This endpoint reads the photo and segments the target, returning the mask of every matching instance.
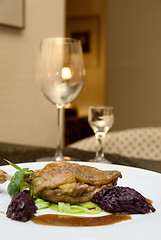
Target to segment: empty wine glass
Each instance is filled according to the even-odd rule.
[[[84,67],[82,48],[80,41],[76,39],[66,38],[46,38],[41,41],[38,55],[37,68],[36,72],[38,85],[41,91],[46,98],[56,105],[58,112],[58,144],[56,150],[55,156],[53,160],[59,161],[60,160],[65,160],[62,151],[62,111],[65,105],[69,103],[75,99],[80,92],[82,88],[84,81],[85,72]]]
[[[89,109],[88,120],[89,124],[93,130],[95,134],[96,139],[98,144],[98,150],[97,150],[95,158],[89,161],[99,162],[103,162],[110,163],[104,156],[103,147],[103,141],[110,128],[112,127],[114,121],[113,108],[114,107],[102,106],[90,106]]]

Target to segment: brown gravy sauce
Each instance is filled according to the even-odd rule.
[[[64,226],[77,227],[94,226],[109,225],[123,221],[130,220],[131,218],[131,216],[127,214],[112,214],[104,216],[98,217],[79,217],[66,215],[48,214],[44,214],[46,215],[35,216],[32,218],[32,222],[36,224],[46,225],[57,226]]]
[[[146,201],[152,205],[153,203],[153,201],[147,198],[146,197]]]

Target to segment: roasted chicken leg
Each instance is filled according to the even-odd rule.
[[[118,177],[123,177],[119,171],[103,171],[93,167],[62,161],[58,161],[47,165],[42,169],[34,171],[33,175],[26,180],[30,183],[34,190],[35,194],[42,198],[56,203],[61,201],[66,202],[73,204],[85,202],[90,201],[95,193],[101,189],[106,186],[112,186],[116,185]]]

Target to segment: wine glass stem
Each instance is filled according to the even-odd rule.
[[[98,134],[96,134],[96,139],[98,143],[98,151],[96,153],[96,158],[100,159],[104,157],[103,146],[103,139],[104,137],[102,135]]]
[[[63,106],[57,106],[58,114],[57,125],[58,123],[58,142],[55,155],[57,161],[58,160],[63,160],[62,145],[63,127],[62,129],[63,114]]]

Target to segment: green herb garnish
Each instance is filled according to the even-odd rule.
[[[25,173],[28,169],[26,168],[24,168],[16,172],[12,178],[11,179],[9,184],[8,185],[7,191],[11,198],[13,198],[15,194],[16,194],[22,190],[24,185],[24,177]]]
[[[13,167],[18,170],[21,170],[21,168],[17,165],[13,163],[6,159],[4,159],[5,161]]]
[[[34,174],[33,173],[33,171],[28,168],[23,168],[23,169],[21,168],[17,165],[5,159],[3,159],[7,162],[13,167],[19,171],[15,172],[15,173],[11,179],[7,189],[8,193],[12,199],[14,196],[14,195],[22,191],[22,190],[24,186],[24,177],[30,175]]]

